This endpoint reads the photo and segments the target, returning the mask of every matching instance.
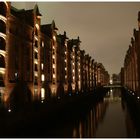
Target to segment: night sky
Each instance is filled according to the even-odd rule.
[[[64,2],[25,2],[12,2],[13,6],[20,9],[22,8],[29,9],[34,7],[35,3],[37,3],[39,7],[40,12],[42,15],[42,24],[50,24],[54,19],[56,24],[59,30],[57,34],[61,33],[62,35],[65,30],[69,39],[80,37],[81,43],[81,49],[83,49],[94,59],[98,62],[102,62],[106,69],[110,74],[115,73],[119,73],[120,69],[123,65],[125,55],[133,35],[133,30],[134,28],[138,29],[137,18],[138,12],[140,9],[140,2],[124,2],[126,3],[120,2]]]

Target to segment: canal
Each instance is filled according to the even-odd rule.
[[[56,128],[54,125],[53,131],[48,132],[46,129],[46,137],[65,138],[114,138],[120,138],[137,137],[136,134],[136,129],[137,129],[134,124],[130,115],[130,113],[126,103],[122,98],[121,95],[124,93],[121,93],[121,89],[119,88],[113,88],[115,89],[110,89],[106,94],[106,96],[95,105],[94,105],[90,108],[88,112],[82,113],[85,115],[82,115],[77,119],[70,122],[65,123],[61,126]]]
[[[43,103],[37,103],[32,107],[28,108],[24,111],[15,111],[11,110],[11,112],[3,113],[1,111],[0,121],[1,125],[0,130],[0,137],[20,138],[131,138],[140,137],[140,129],[138,128],[140,123],[136,122],[140,119],[135,119],[135,115],[139,118],[135,111],[135,107],[131,109],[132,104],[129,106],[125,99],[126,97],[122,96],[124,91],[120,88],[113,88],[108,90],[98,98],[100,96],[94,96],[100,94],[104,92],[93,93],[90,97],[89,93],[87,97],[85,96],[80,98],[79,95],[73,102],[73,98],[69,98],[63,102],[60,99],[54,102],[48,103],[49,102]]]

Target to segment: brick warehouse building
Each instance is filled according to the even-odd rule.
[[[124,65],[121,69],[121,77],[122,85],[128,88],[128,89],[133,91],[133,95],[135,93],[139,100],[140,92],[140,11],[138,14],[138,30],[134,29],[133,32],[133,37],[131,39],[131,45],[129,45],[129,47],[126,53],[124,61]]]
[[[6,105],[10,102],[14,102],[23,103],[28,102],[34,100],[44,100],[51,97],[57,97],[59,98],[66,95],[69,95],[86,91],[91,91],[97,85],[104,85],[109,83],[109,76],[108,72],[104,69],[103,65],[96,63],[88,54],[85,54],[85,51],[80,49],[80,44],[81,42],[79,38],[70,40],[66,35],[65,31],[63,35],[57,35],[57,28],[54,21],[50,24],[40,25],[41,21],[41,16],[37,5],[35,5],[34,9],[28,10],[19,10],[11,6],[10,2],[0,2],[0,85],[1,101],[5,103]],[[100,69],[100,73],[96,72]],[[97,83],[96,77],[98,77],[98,81]]]

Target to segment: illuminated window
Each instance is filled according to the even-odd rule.
[[[41,88],[41,99],[44,100],[45,98],[45,89],[43,88]]]
[[[74,75],[73,77],[73,81],[75,79]]]
[[[38,93],[38,89],[34,89],[34,94],[37,94]]]
[[[56,41],[56,37],[54,35],[53,37],[54,41]]]
[[[53,64],[53,68],[55,68],[55,64]]]
[[[73,64],[74,66],[74,61]]]
[[[43,71],[44,67],[44,64],[42,62],[41,64],[41,68]]]
[[[66,58],[65,61],[66,62],[67,62]]]
[[[55,48],[53,44],[53,49],[55,49]]]
[[[38,60],[36,58],[34,61],[35,64],[38,64]]]
[[[45,81],[45,75],[43,73],[41,76],[41,81]]]
[[[65,72],[67,70],[66,66],[65,68]]]
[[[42,47],[44,47],[44,42],[42,40]]]
[[[74,47],[72,50],[74,51]]]
[[[73,74],[75,70],[73,68]]]
[[[54,79],[56,77],[54,73],[53,76]]]
[[[18,73],[16,71],[15,76],[15,78],[18,78]]]
[[[53,55],[52,58],[55,59],[55,55]]]
[[[38,49],[36,48],[34,48],[34,51],[38,53]]]
[[[67,53],[65,50],[65,55]]]

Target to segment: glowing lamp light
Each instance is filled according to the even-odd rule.
[[[137,99],[139,100],[140,98],[138,95]]]
[[[113,80],[111,78],[110,80],[110,84],[113,84]]]
[[[54,36],[53,37],[53,38],[56,42],[56,37]]]
[[[8,109],[8,112],[11,112],[11,109]]]

